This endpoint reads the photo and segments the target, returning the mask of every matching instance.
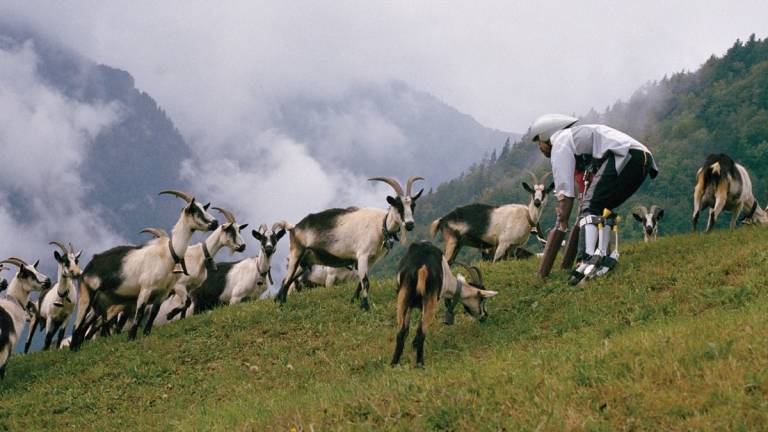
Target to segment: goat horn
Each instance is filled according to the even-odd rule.
[[[141,230],[140,233],[148,233],[153,235],[158,238],[167,237],[169,237],[168,236],[165,230],[158,228],[152,227],[148,227]]]
[[[56,241],[52,241],[48,243],[50,244],[48,245],[54,245],[58,246],[65,255],[69,253],[69,252],[65,246],[60,242]]]
[[[184,200],[188,203],[192,203],[193,197],[186,193],[180,191],[174,190],[164,190],[159,193],[159,195],[167,194],[174,195]]]
[[[398,196],[404,196],[403,190],[401,186],[395,179],[388,177],[374,177],[367,179],[370,181],[381,181],[386,183],[390,185],[394,189]]]
[[[464,268],[468,273],[470,279],[470,283],[474,285],[483,286],[482,277],[478,268],[474,266],[470,266],[458,261],[454,261],[455,264]]]
[[[277,222],[273,224],[272,228],[272,232],[276,232],[280,229],[288,230],[290,225],[287,221],[282,220]]]
[[[4,260],[0,261],[0,264],[5,263],[6,263],[18,266],[20,268],[29,265],[21,259],[16,257],[11,257]]]
[[[424,178],[419,176],[413,176],[408,179],[406,189],[406,194],[407,196],[411,196],[412,190],[412,186],[414,182],[420,180],[424,180]]]
[[[70,248],[70,252],[75,253],[75,249],[72,243],[70,242],[68,242],[69,248]]]
[[[217,207],[213,207],[213,209],[218,211],[223,214],[227,221],[231,224],[235,224],[236,220],[233,214],[229,211],[223,208]]]
[[[527,171],[528,173],[532,178],[534,185],[534,186],[540,183],[536,175],[531,171]]]
[[[638,205],[637,208],[639,211],[643,213],[643,215],[644,215],[648,214],[648,210],[645,206],[641,205]]]
[[[541,184],[545,184],[546,180],[551,174],[551,172],[549,171],[547,171],[540,180]]]
[[[268,228],[268,226],[266,224],[262,223],[259,227],[259,232],[263,234],[267,232]]]

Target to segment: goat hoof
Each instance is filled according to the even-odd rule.
[[[424,363],[422,362],[417,362],[416,367],[416,368],[421,369],[425,368],[424,367]]]
[[[370,310],[370,306],[367,298],[363,298],[360,303],[360,308],[366,311],[368,311]]]

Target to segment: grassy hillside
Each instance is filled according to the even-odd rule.
[[[374,280],[372,288],[373,310],[368,314],[349,304],[350,286],[295,295],[283,309],[270,302],[257,302],[223,309],[157,329],[152,336],[128,343],[123,336],[88,344],[79,353],[51,352],[12,357],[6,380],[0,383],[0,430],[287,430],[293,426],[305,430],[433,430],[691,429],[764,430],[768,428],[768,272],[767,231],[745,228],[732,232],[667,237],[652,245],[628,244],[616,273],[578,288],[567,287],[562,273],[543,283],[535,277],[536,260],[483,266],[488,286],[502,293],[489,303],[489,320],[481,325],[461,315],[453,327],[436,324],[426,338],[426,369],[414,369],[414,353],[407,348],[401,368],[387,366],[394,346],[394,281]]]

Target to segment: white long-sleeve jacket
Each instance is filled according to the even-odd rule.
[[[628,161],[627,154],[632,148],[650,153],[646,146],[623,132],[604,125],[594,125],[588,124],[575,126],[557,132],[551,136],[551,162],[556,196],[576,197],[576,188],[574,176],[576,165],[576,156],[588,154],[597,159],[603,159],[610,152],[614,153],[617,174],[620,173]]]

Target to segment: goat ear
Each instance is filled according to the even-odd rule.
[[[252,236],[261,242],[262,241],[264,240],[264,235],[259,232],[255,230],[252,230]]]
[[[549,193],[553,191],[555,187],[555,183],[553,182],[546,188],[545,193]]]
[[[75,256],[76,259],[79,259],[81,256],[83,252],[82,248]]]
[[[38,258],[38,261],[37,259],[33,265],[33,266],[36,270],[39,264],[40,260]]]
[[[280,239],[286,234],[286,230],[285,229],[281,229],[275,234],[276,236],[276,241]]]
[[[639,222],[643,222],[643,218],[639,215],[636,213],[632,213],[633,217]]]
[[[63,257],[57,252],[59,251],[55,251],[53,252],[55,260],[60,263],[64,262],[63,261]]]
[[[397,199],[391,196],[387,196],[386,199],[388,204],[389,204],[392,206],[397,206]]]
[[[211,204],[210,202],[208,203],[203,206],[204,210],[206,210],[206,212],[209,208]]]
[[[535,193],[535,190],[525,182],[522,182],[522,185],[524,189],[528,192],[532,194]]]
[[[424,190],[423,188],[414,196],[412,196],[412,201],[414,201],[415,202],[422,194]]]
[[[482,290],[482,289],[478,291],[478,296],[482,298],[490,298],[495,296],[498,295],[498,291]]]
[[[248,226],[248,223],[244,224],[243,224],[238,227],[238,231],[242,231],[244,229]]]
[[[663,218],[664,214],[664,210],[662,209],[658,209],[658,211],[656,217],[657,220],[661,220]]]

